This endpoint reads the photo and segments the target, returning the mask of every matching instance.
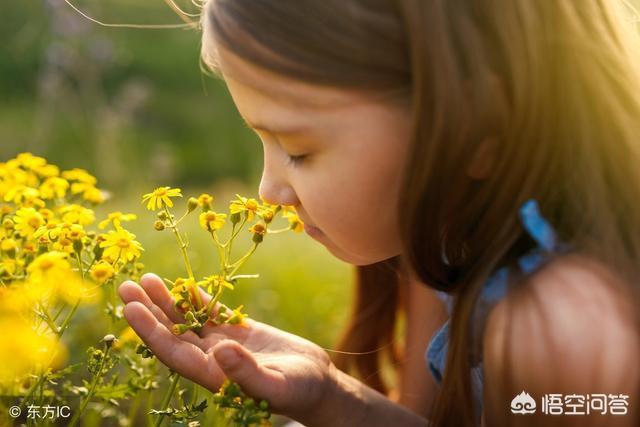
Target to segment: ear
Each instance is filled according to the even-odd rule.
[[[494,137],[488,137],[481,141],[474,153],[466,172],[469,177],[476,180],[482,180],[488,178],[494,168],[496,162],[498,151],[498,139]]]

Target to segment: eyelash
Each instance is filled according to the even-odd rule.
[[[306,159],[307,155],[287,155],[287,159],[288,163],[295,167],[299,165]]]

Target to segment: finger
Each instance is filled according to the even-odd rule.
[[[136,300],[127,304],[124,309],[124,316],[138,335],[153,352],[160,361],[183,376],[211,390],[218,390],[223,379],[223,375],[214,358],[208,356],[197,346],[178,338],[161,323],[157,319],[143,304]]]
[[[161,278],[156,275],[151,273],[147,273],[141,277],[141,285],[155,305],[161,308],[168,317],[175,323],[184,323],[184,318],[182,314],[175,309],[175,301],[167,288]],[[209,301],[211,297],[202,291],[198,286],[203,304]]]
[[[144,290],[137,283],[130,281],[125,281],[118,287],[118,293],[125,304],[130,302],[137,301],[141,303],[150,310],[159,321],[169,328],[171,327],[173,323],[159,307],[155,305]]]
[[[139,302],[145,306],[163,325],[169,329],[173,326],[174,322],[168,318],[164,311],[152,302],[152,301],[144,290],[137,283],[130,281],[126,281],[117,288],[122,300],[126,304],[135,301]],[[203,349],[204,344],[198,335],[192,331],[188,331],[178,337]]]
[[[240,385],[247,394],[260,398],[267,399],[272,396],[280,396],[284,395],[286,380],[281,371],[272,370],[260,365],[252,354],[244,347],[237,342],[232,340],[222,340],[215,346],[211,350],[220,367],[228,378]]]

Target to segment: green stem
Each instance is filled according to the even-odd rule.
[[[226,270],[226,260],[228,259],[225,254],[225,251],[226,245],[231,243],[231,240],[224,244],[221,244],[214,230],[211,234],[211,235],[216,245],[217,250],[220,263],[220,267],[224,274]]]
[[[57,333],[58,332],[58,328],[57,326],[51,318],[46,308],[43,304],[39,303],[39,309],[42,315],[42,317],[44,321],[49,327],[53,333]]]
[[[82,401],[78,410],[74,415],[68,427],[73,427],[77,424],[87,405],[91,399],[99,382],[103,376],[103,370],[108,357],[111,346],[110,344],[105,346],[106,348],[98,370],[96,374],[94,374],[93,380],[89,390],[87,394]]]
[[[227,249],[225,261],[227,259],[231,259],[232,246],[234,238],[236,234],[235,231],[237,224],[233,224],[232,226],[232,230],[231,235],[227,243],[228,247],[225,249]],[[223,266],[225,265],[224,263]]]
[[[26,404],[29,400],[35,391],[45,379],[46,374],[45,372],[41,372],[39,376],[37,381],[32,385],[23,399],[21,405],[21,409],[26,409]]]
[[[75,252],[77,263],[78,261],[78,267],[81,273],[82,280],[84,281],[85,277],[85,271],[83,267],[83,263],[81,259],[80,254],[77,252]]]
[[[254,253],[258,246],[258,243],[254,243],[250,251],[237,261],[233,264],[230,266],[234,268],[233,269],[228,275],[229,276],[233,276],[237,270],[241,267],[248,258]],[[226,276],[225,279],[227,278]]]
[[[234,239],[239,233],[243,228],[244,225],[247,221],[248,216],[247,218],[246,212],[243,216],[244,217],[242,222],[234,234],[232,228],[232,233],[229,239],[225,244],[225,245]],[[235,228],[235,223],[234,226]]]
[[[164,209],[168,217],[171,222],[170,227],[175,236],[180,248],[188,275],[190,279],[195,279],[191,265],[186,248],[188,247],[183,240],[177,227],[177,223],[171,219],[171,213],[165,205]],[[202,301],[198,287],[195,284],[192,288],[193,292],[194,292],[198,307],[203,307]]]
[[[169,225],[177,240],[182,254],[187,272],[190,278],[194,278],[192,269],[186,250],[186,245],[183,240],[177,228],[177,224],[172,220],[170,212],[165,205],[164,209],[167,215],[171,222],[171,224]]]
[[[292,229],[289,227],[285,227],[287,228],[283,228],[274,230],[269,229],[266,231],[270,234],[277,234],[289,231]]]
[[[220,286],[217,291],[215,295],[209,302],[206,306],[205,311],[207,313],[211,316],[211,311],[219,300],[224,290],[224,286]]]
[[[62,323],[57,332],[58,338],[61,338],[64,332],[68,326],[73,316],[77,310],[79,306],[82,299],[81,297],[80,297],[69,312]]]
[[[163,398],[161,406],[162,410],[166,410],[170,402],[174,392],[177,387],[180,377],[178,373],[174,372],[170,375],[170,387],[167,392]],[[162,423],[164,414],[159,414],[154,423],[154,427],[159,427]]]

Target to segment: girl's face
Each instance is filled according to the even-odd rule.
[[[401,252],[397,206],[405,160],[410,138],[410,115],[407,107],[392,104],[388,101],[373,100],[355,92],[308,84],[280,76],[253,65],[222,49],[219,54],[220,69],[239,112],[261,140],[264,153],[264,168],[260,186],[260,196],[268,203],[294,206],[306,226],[304,230],[338,258],[356,265],[368,265],[397,255]]]

